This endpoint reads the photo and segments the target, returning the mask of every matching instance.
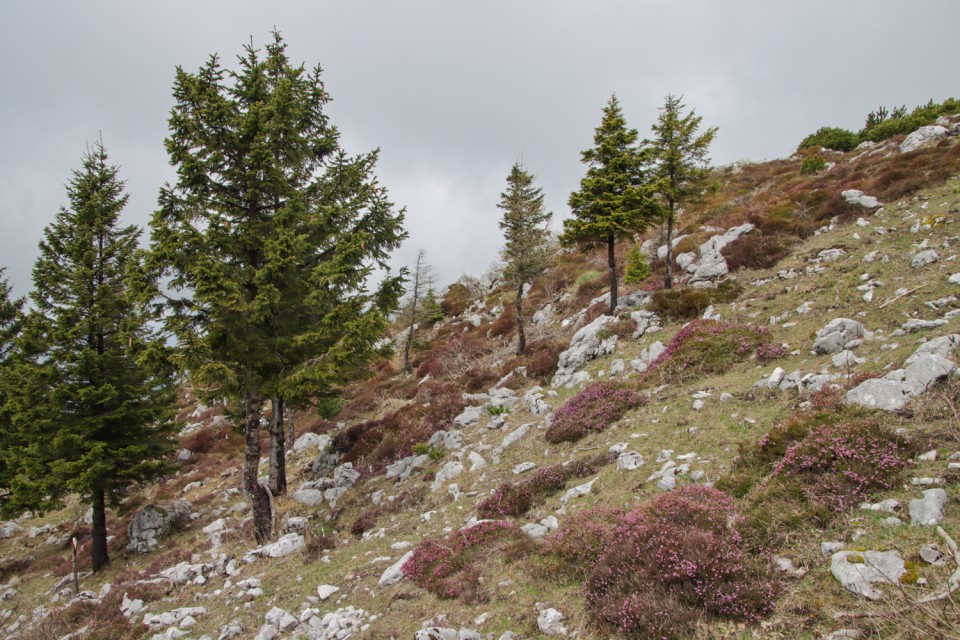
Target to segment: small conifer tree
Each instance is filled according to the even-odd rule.
[[[516,292],[515,312],[518,335],[517,355],[523,355],[526,344],[525,328],[522,307],[524,288],[543,273],[549,264],[550,252],[549,242],[550,234],[547,227],[553,213],[545,211],[542,188],[534,186],[534,177],[519,162],[514,164],[507,178],[507,190],[501,194],[501,199],[497,206],[504,212],[499,225],[504,232],[506,243],[501,255],[505,263],[503,275],[505,281]]]
[[[568,245],[580,242],[605,244],[607,248],[610,289],[610,315],[614,314],[618,299],[615,247],[617,239],[637,235],[661,217],[661,209],[655,197],[658,186],[649,168],[651,158],[650,151],[638,144],[637,130],[628,128],[615,94],[603,110],[603,119],[594,136],[595,147],[582,152],[582,161],[589,166],[586,176],[581,180],[580,190],[571,194],[569,202],[575,218],[565,220],[561,243]]]
[[[636,245],[630,249],[627,258],[627,263],[625,269],[624,281],[629,284],[636,284],[644,281],[651,275],[651,268],[646,256],[640,247]]]

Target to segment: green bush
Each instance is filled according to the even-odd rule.
[[[828,149],[839,151],[849,151],[853,149],[858,145],[860,141],[857,135],[851,131],[844,129],[832,127],[822,127],[814,133],[807,136],[799,145],[798,150],[801,150],[818,146]]]
[[[801,174],[806,175],[811,175],[816,174],[822,171],[826,168],[826,162],[820,155],[811,155],[804,159],[801,166]]]
[[[634,284],[642,282],[648,278],[651,274],[651,268],[646,256],[639,246],[634,245],[628,253],[625,271],[624,282],[630,284]]]

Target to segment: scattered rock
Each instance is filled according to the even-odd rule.
[[[864,326],[857,321],[845,318],[835,318],[817,332],[813,348],[816,354],[831,354],[838,353],[847,348],[852,342],[863,338],[865,334]]]
[[[944,518],[943,510],[948,500],[946,492],[942,489],[938,488],[923,490],[923,498],[911,500],[909,504],[909,511],[911,519],[911,524],[919,526],[931,526],[940,524]]]
[[[916,253],[911,260],[911,266],[914,268],[920,268],[929,264],[932,264],[940,260],[939,252],[929,249]]]
[[[539,611],[537,622],[539,630],[543,633],[549,636],[566,636],[568,632],[563,622],[565,617],[560,611],[554,608],[544,608]]]
[[[844,190],[841,194],[845,201],[851,204],[856,204],[870,209],[874,209],[882,206],[874,196],[866,196],[861,190]]]
[[[625,451],[620,453],[617,460],[617,469],[627,471],[632,471],[638,468],[644,464],[643,456],[637,451]]]
[[[848,591],[871,600],[878,600],[882,598],[882,593],[872,585],[879,583],[898,585],[900,577],[906,572],[903,560],[898,551],[867,551],[863,552],[849,551],[839,551],[831,556],[831,573]]]
[[[257,557],[268,558],[281,558],[304,548],[305,544],[304,536],[298,533],[291,533],[281,537],[275,542],[253,550],[249,552],[245,555],[244,561],[250,563]]]
[[[386,587],[397,583],[403,578],[402,567],[412,556],[415,550],[410,550],[405,554],[396,562],[385,570],[382,574],[378,582],[380,587]]]
[[[321,601],[325,601],[329,598],[334,594],[340,591],[340,588],[332,585],[321,585],[317,587],[317,594]]]

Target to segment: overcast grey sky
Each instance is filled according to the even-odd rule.
[[[789,156],[802,137],[825,124],[859,129],[867,112],[879,106],[912,105],[958,95],[960,1],[954,0],[661,1],[571,0],[273,1],[0,1],[0,231],[0,260],[19,294],[27,293],[42,231],[66,200],[64,186],[89,142],[101,136],[129,191],[126,221],[146,226],[161,185],[174,177],[163,148],[175,65],[194,71],[215,51],[229,67],[250,37],[261,46],[274,26],[284,34],[292,60],[322,67],[333,101],[328,109],[349,153],[382,148],[378,175],[397,203],[406,207],[410,239],[395,256],[396,265],[409,264],[422,246],[445,284],[465,273],[480,275],[494,259],[501,242],[496,204],[512,162],[522,157],[543,188],[557,228],[569,212],[566,201],[584,172],[578,153],[589,146],[606,100],[616,91],[630,125],[646,136],[666,93],[678,94],[719,132],[711,152],[714,164]]]

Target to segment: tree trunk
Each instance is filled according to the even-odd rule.
[[[92,570],[97,573],[107,567],[110,563],[108,554],[105,506],[105,494],[103,488],[96,488],[93,492],[93,500],[92,505],[93,513],[92,518],[91,545]]]
[[[618,302],[618,298],[617,279],[615,257],[615,236],[611,232],[608,237],[608,261],[610,284],[610,302],[609,315],[613,316]]]
[[[520,356],[524,355],[526,341],[522,311],[522,300],[524,285],[525,284],[521,282],[518,287],[516,301],[516,318],[518,333],[518,340],[517,355]]]
[[[410,353],[414,330],[415,323],[411,322],[410,326],[407,333],[407,336],[404,347],[403,358],[404,370],[409,374],[412,369],[410,361]]]
[[[667,245],[666,262],[666,273],[664,281],[664,286],[667,290],[672,288],[672,274],[673,252],[672,242],[673,238],[674,212],[674,202],[670,199],[669,206],[668,225],[666,247]]]
[[[285,465],[284,403],[282,397],[274,396],[272,400],[273,408],[269,429],[270,437],[269,464],[269,473],[268,488],[275,497],[286,493],[287,483]]]
[[[250,503],[254,521],[254,533],[257,542],[261,544],[266,542],[271,538],[272,522],[272,511],[270,499],[267,489],[259,483],[258,474],[258,468],[261,450],[260,439],[261,399],[258,391],[247,391],[245,398],[245,452],[243,470],[243,490]]]
[[[295,426],[295,417],[294,410],[284,405],[286,425],[286,432],[285,449],[288,451],[292,450],[296,435]]]

